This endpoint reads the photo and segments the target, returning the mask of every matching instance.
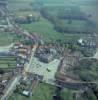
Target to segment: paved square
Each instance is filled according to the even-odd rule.
[[[29,72],[40,75],[43,75],[44,77],[43,81],[44,79],[44,81],[55,80],[55,74],[58,68],[58,66],[60,62],[60,60],[56,59],[49,63],[46,63],[40,62],[37,58],[33,58],[32,64],[31,64]]]

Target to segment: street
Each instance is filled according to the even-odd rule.
[[[20,75],[16,77],[15,78],[10,85],[2,97],[1,100],[6,100],[11,94],[14,90],[15,90],[16,86],[18,83],[21,77],[21,75]]]

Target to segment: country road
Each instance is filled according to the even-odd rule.
[[[32,63],[33,58],[37,47],[37,46],[36,44],[32,50],[31,57],[28,65],[26,66],[25,71],[25,72],[29,72],[30,68],[30,67]]]
[[[16,86],[18,83],[21,77],[21,75],[19,75],[16,77],[15,78],[10,85],[2,97],[1,100],[6,100],[11,94],[16,87]]]

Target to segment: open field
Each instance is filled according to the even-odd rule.
[[[32,97],[26,97],[22,95],[16,93],[12,93],[14,94],[7,100],[53,100],[53,96],[55,93],[56,87],[54,87],[50,85],[43,83],[39,83],[38,87],[33,91],[35,91]],[[62,99],[63,100],[75,100],[73,98],[73,94],[74,90],[69,89],[65,88],[60,92],[60,95]]]
[[[12,97],[9,98],[9,100],[52,100],[53,92],[54,94],[55,87],[52,86],[47,84],[41,83],[40,82],[37,88],[36,88],[34,93],[32,97],[29,98],[21,95],[19,94],[14,93]]]
[[[82,34],[66,34],[68,33],[64,34],[57,32],[53,29],[53,25],[47,20],[42,17],[41,18],[39,22],[35,22],[30,24],[23,24],[20,26],[24,29],[26,29],[31,32],[35,32],[35,33],[43,38],[46,42],[51,41],[55,41],[59,39],[62,39],[60,40],[67,42],[65,41],[75,40],[81,37],[82,36],[84,35]]]

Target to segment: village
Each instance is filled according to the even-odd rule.
[[[78,98],[80,98],[83,93],[88,90],[88,83],[96,83],[98,80],[98,76],[92,73],[97,73],[94,68],[91,74],[93,75],[89,74],[86,76],[85,71],[87,70],[86,65],[86,61],[92,65],[94,61],[95,63],[94,67],[96,68],[96,66],[98,63],[98,37],[97,33],[93,32],[92,34],[87,34],[86,36],[79,38],[74,42],[70,42],[62,43],[58,42],[52,43],[47,43],[40,37],[34,33],[31,34],[28,30],[25,30],[20,27],[19,27],[17,23],[21,24],[24,23],[30,23],[33,21],[37,21],[39,20],[39,16],[27,15],[26,17],[24,16],[20,16],[17,18],[13,19],[13,15],[9,14],[8,11],[7,4],[8,4],[7,0],[0,0],[0,32],[8,32],[13,34],[19,38],[15,40],[13,39],[10,44],[11,45],[1,46],[0,47],[0,100],[13,100],[9,98],[15,94],[15,93],[23,96],[29,98],[33,96],[36,89],[40,83],[48,84],[52,86],[57,87],[57,89],[68,88],[74,89],[73,90],[74,100],[78,100]],[[83,68],[84,73],[82,73],[82,67],[80,71],[79,69],[78,68],[81,64],[82,61],[84,65]],[[55,92],[53,96],[54,100],[62,100],[60,99],[56,99],[60,97],[58,97]],[[81,75],[76,73],[80,73],[79,72],[81,73]],[[83,78],[82,74],[85,75]],[[91,75],[92,76],[91,77],[87,77]],[[92,80],[92,77],[93,77],[94,80]]]

